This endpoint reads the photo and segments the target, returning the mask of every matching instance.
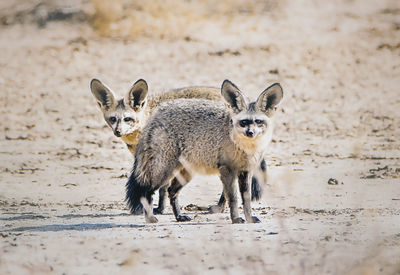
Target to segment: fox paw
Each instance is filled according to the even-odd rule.
[[[221,207],[217,205],[212,205],[214,206],[210,206],[208,209],[208,212],[211,214],[217,213],[221,213],[224,212],[224,208]]]
[[[261,220],[255,216],[252,216],[251,218],[251,222],[254,223],[261,223]]]
[[[233,224],[245,223],[245,220],[243,218],[239,217],[238,218],[234,218],[232,221]]]
[[[156,207],[158,208],[154,208],[153,210],[153,214],[157,215],[158,214],[163,214],[164,208]]]
[[[176,219],[178,222],[182,222],[191,221],[191,218],[188,216],[184,215],[180,215],[176,217]]]
[[[157,223],[158,221],[158,219],[156,217],[152,216],[148,217],[145,217],[146,223]]]

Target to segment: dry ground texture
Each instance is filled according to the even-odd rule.
[[[108,274],[115,273],[142,274],[156,272],[164,274],[342,274],[400,274],[400,4],[398,0],[274,1],[143,1],[29,1],[16,0],[0,2],[0,130],[0,274]],[[281,110],[276,116],[276,131],[268,152],[269,180],[262,200],[252,205],[255,213],[262,220],[261,224],[231,225],[228,212],[210,215],[187,207],[183,210],[193,218],[192,222],[176,223],[169,206],[157,225],[146,225],[143,216],[130,216],[124,201],[126,176],[132,165],[132,155],[106,126],[89,90],[89,83],[92,77],[100,78],[122,96],[137,78],[147,79],[151,93],[159,93],[171,88],[193,85],[219,86],[227,77],[253,97],[273,82],[280,81],[286,94]],[[216,203],[221,187],[218,177],[197,176],[183,191],[180,197],[182,206],[192,204],[204,206]]]

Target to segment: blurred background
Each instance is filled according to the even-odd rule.
[[[49,0],[33,1],[15,0],[2,3],[2,23],[6,25],[18,23],[35,22],[42,28],[50,21],[69,20],[79,22],[88,22],[98,34],[103,36],[124,38],[142,36],[157,38],[184,38],[207,26],[201,26],[202,23],[213,24],[217,23],[225,25],[237,20],[248,20],[249,17],[260,16],[276,6],[278,1],[241,1],[237,0],[229,1],[210,1],[206,0],[194,1],[179,1],[175,0],[161,1],[145,1],[123,0],[110,1],[102,0],[81,0],[65,1]]]

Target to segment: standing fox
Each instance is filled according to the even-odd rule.
[[[143,205],[146,222],[154,223],[158,221],[151,210],[152,196],[156,190],[167,186],[171,205],[177,221],[189,221],[189,217],[181,214],[178,202],[178,194],[182,187],[190,181],[192,175],[187,171],[195,171],[200,173],[211,174],[219,173],[225,196],[229,203],[231,219],[233,223],[244,223],[243,219],[239,217],[235,181],[237,177],[246,221],[252,223],[261,221],[256,217],[251,215],[249,181],[262,160],[266,146],[271,140],[273,127],[271,116],[277,105],[281,101],[283,94],[281,86],[277,83],[263,91],[255,102],[248,103],[239,89],[231,81],[225,80],[221,88],[221,94],[228,108],[221,102],[198,99],[178,99],[162,105],[157,109],[143,130],[135,154],[135,161],[132,173],[126,185],[127,190],[126,198],[132,213]]]
[[[126,95],[122,98],[117,99],[113,91],[97,79],[93,79],[90,84],[91,91],[96,99],[105,120],[108,125],[113,131],[114,135],[122,139],[126,144],[131,153],[134,155],[143,128],[152,111],[162,103],[170,100],[182,98],[198,98],[218,101],[222,102],[221,91],[219,88],[199,86],[180,88],[168,91],[165,93],[152,96],[148,96],[148,86],[145,80],[141,79],[135,82]],[[154,209],[154,213],[161,214],[165,207],[165,201],[166,187],[159,189],[159,200],[158,207]],[[260,200],[262,190],[256,178],[253,178],[252,185],[252,200]],[[222,194],[217,205],[210,208],[210,212],[223,212],[225,204],[225,196]],[[262,181],[266,182],[266,165],[263,159],[260,164],[261,176]],[[139,206],[133,213],[136,214],[142,214],[142,210]]]
[[[100,107],[106,122],[113,131],[115,136],[119,137],[126,143],[129,150],[134,155],[141,131],[145,124],[147,119],[154,108],[158,106],[163,102],[170,100],[181,98],[199,98],[213,100],[222,100],[220,93],[220,89],[211,87],[206,87],[198,86],[175,89],[162,94],[152,96],[148,96],[148,86],[145,80],[141,79],[135,82],[127,94],[123,98],[117,99],[113,91],[97,79],[92,79],[90,86],[92,93],[96,99]]]

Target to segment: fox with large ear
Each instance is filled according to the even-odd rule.
[[[263,155],[264,151],[256,148],[262,147],[266,148],[272,138],[273,126],[272,116],[278,105],[283,97],[283,92],[279,83],[275,83],[263,91],[255,102],[248,104],[248,100],[244,96],[237,86],[228,80],[224,80],[221,90],[221,94],[225,101],[225,105],[230,112],[233,126],[231,138],[249,154],[253,154],[255,150],[258,150],[259,157]],[[260,183],[267,183],[267,165],[263,156],[257,168],[253,172],[253,176],[251,180],[251,200],[259,200],[262,195],[262,186]],[[222,195],[217,205],[211,207],[210,211],[216,213],[223,212],[226,202],[226,197]]]
[[[265,147],[271,141],[273,128],[272,114],[283,97],[283,92],[281,86],[277,83],[273,84],[262,92],[258,97],[256,101],[248,104],[246,100],[238,88],[234,84],[227,80],[223,84],[221,92],[231,112],[233,128],[232,135],[232,139],[240,145],[245,150],[250,153],[257,148],[256,144],[264,144]]]
[[[219,102],[197,99],[178,99],[162,105],[156,110],[144,128],[135,153],[135,161],[132,173],[126,185],[127,191],[125,196],[131,211],[144,204],[145,219],[148,223],[158,222],[151,210],[153,193],[160,188],[167,187],[171,205],[177,221],[190,221],[189,217],[181,214],[178,202],[178,195],[180,191],[191,179],[191,173],[181,173],[185,171],[210,174],[219,174],[223,187],[225,197],[229,204],[232,223],[244,223],[243,219],[239,217],[236,184],[237,179],[243,203],[243,208],[246,220],[250,223],[259,222],[258,218],[251,215],[250,196],[250,183],[254,172],[262,162],[267,145],[271,139],[272,129],[272,120],[267,114],[279,103],[283,95],[282,90],[279,84],[275,84],[263,91],[255,102],[249,103],[238,88],[231,81],[225,80],[222,85],[221,92],[228,108]],[[172,180],[174,177],[179,180]]]
[[[116,137],[124,137],[142,128],[145,122],[145,109],[147,101],[148,85],[143,79],[136,81],[123,99],[116,100],[114,93],[105,85],[96,79],[93,79],[90,86],[91,90],[99,105],[103,113],[104,118],[107,123],[112,129]]]

